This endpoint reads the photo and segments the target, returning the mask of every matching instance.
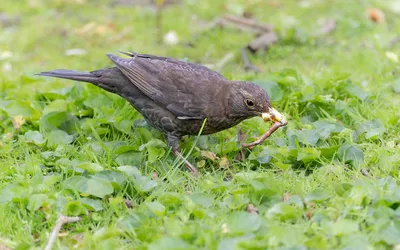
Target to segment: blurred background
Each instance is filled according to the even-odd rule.
[[[250,61],[264,72],[272,72],[287,67],[294,67],[311,74],[332,65],[346,71],[357,61],[363,60],[364,64],[361,70],[374,70],[375,62],[368,62],[368,55],[387,45],[396,37],[398,26],[397,16],[400,11],[400,3],[396,1],[359,0],[355,1],[339,0],[334,1],[320,0],[254,0],[248,1],[170,0],[26,0],[21,1],[3,0],[0,9],[0,65],[3,78],[14,78],[23,75],[54,68],[96,69],[111,64],[104,54],[125,50],[173,57],[205,64],[233,77],[244,69],[239,50],[246,46],[261,33],[228,22],[223,28],[215,23],[227,15],[250,18],[259,24],[271,25],[278,38],[266,53],[249,54]],[[398,49],[395,40],[393,46]]]

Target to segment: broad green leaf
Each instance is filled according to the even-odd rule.
[[[103,210],[103,206],[101,201],[99,200],[92,199],[88,198],[80,198],[78,201],[84,205],[89,211],[99,211]]]
[[[35,211],[41,207],[45,204],[48,203],[49,199],[47,195],[45,194],[34,194],[29,197],[29,201],[27,206],[28,210],[33,211]]]
[[[259,162],[263,164],[266,163],[270,162],[272,158],[276,153],[276,150],[268,148],[264,148],[262,151],[257,154],[256,159]]]
[[[182,200],[183,198],[181,194],[173,192],[162,192],[158,197],[158,201],[162,203],[164,205],[168,207],[169,206],[177,206],[182,204]]]
[[[362,135],[360,134],[366,133],[365,136],[368,140],[369,139],[373,137],[377,137],[385,132],[386,130],[381,121],[382,120],[377,119],[373,119],[375,120],[368,121],[358,125],[356,131],[357,135]]]
[[[79,168],[83,170],[87,171],[91,173],[95,173],[103,170],[104,168],[97,163],[88,162],[84,162],[77,165],[77,168]]]
[[[193,193],[189,196],[193,202],[206,208],[208,208],[212,206],[214,202],[214,197],[208,194],[196,192],[194,193]]]
[[[164,215],[166,210],[165,206],[160,203],[156,201],[152,202],[149,202],[145,203],[149,210],[157,216],[159,216],[159,217]]]
[[[39,118],[40,114],[36,109],[32,107],[32,105],[30,101],[15,100],[11,101],[10,101],[4,105],[3,109],[8,115],[8,116],[13,117],[20,115],[21,115],[25,118],[30,119],[35,119]],[[0,105],[0,107],[3,106],[3,105]]]
[[[60,112],[67,111],[67,103],[65,100],[61,99],[57,99],[47,105],[43,110],[42,114],[45,115],[52,112]]]
[[[61,130],[52,130],[47,136],[47,143],[48,147],[55,149],[58,146],[62,144],[64,144],[64,145],[72,143],[74,138],[73,136]]]
[[[148,156],[148,160],[150,163],[154,163],[157,160],[161,158],[165,154],[165,150],[163,148],[149,147],[147,148]]]
[[[72,216],[84,215],[88,213],[88,211],[84,204],[83,204],[79,201],[70,201],[66,204],[65,211],[66,209],[66,214]]]
[[[64,188],[76,191],[82,192],[87,189],[87,186],[88,178],[87,178],[83,176],[73,176],[68,178],[62,182]]]
[[[142,152],[129,151],[121,154],[115,159],[115,162],[119,165],[126,165],[130,164],[135,165],[140,165],[142,164],[142,160],[143,154]]]
[[[78,119],[74,116],[66,112],[52,112],[42,117],[40,121],[40,125],[41,129],[47,132],[54,130],[61,130],[66,132],[70,134],[74,134],[79,130],[80,124]]]
[[[333,235],[337,236],[349,234],[353,233],[358,231],[359,229],[358,223],[354,221],[346,219],[339,219],[339,220],[333,223],[332,226],[332,231]]]
[[[319,139],[319,136],[316,130],[313,130],[306,129],[302,130],[298,130],[297,132],[298,141],[306,145],[315,146]]]
[[[321,202],[329,198],[329,194],[325,191],[327,190],[320,189],[316,189],[306,195],[305,200],[307,202]]]
[[[396,245],[400,244],[400,224],[392,222],[379,233],[380,238],[388,244],[391,245]]]
[[[104,198],[107,195],[112,194],[114,190],[110,182],[107,180],[102,179],[98,178],[92,178],[87,181],[87,189],[83,192],[100,198]]]
[[[368,94],[362,89],[358,86],[351,83],[349,83],[344,87],[345,91],[351,95],[355,96],[362,101],[364,101],[368,96]]]
[[[153,180],[146,176],[136,176],[136,177],[132,179],[132,181],[137,191],[142,192],[148,192],[155,188],[158,185],[156,181]]]
[[[113,105],[113,101],[107,94],[103,93],[102,94],[90,95],[85,99],[86,100],[82,103],[86,106],[93,109],[98,109],[101,107],[112,107]]]
[[[246,241],[253,239],[254,239],[255,236],[252,234],[247,234],[242,236],[233,238],[227,238],[221,239],[223,240],[219,242],[217,250],[236,250],[237,248],[237,244],[241,242]]]
[[[148,149],[152,147],[155,148],[165,148],[167,147],[165,143],[165,142],[162,141],[158,139],[151,139],[151,140],[147,142],[147,143],[140,146],[139,149],[141,151],[142,151],[146,148]]]
[[[306,85],[302,87],[301,91],[300,91],[302,95],[302,99],[300,100],[304,101],[307,101],[314,100],[315,96],[315,91],[313,85]]]
[[[337,153],[340,146],[333,146],[329,147],[322,147],[318,148],[318,149],[323,157],[330,159]]]
[[[339,159],[343,161],[353,163],[351,164],[356,165],[362,163],[364,159],[364,155],[362,150],[357,147],[353,145],[347,144],[343,144],[339,149],[338,151]]]
[[[272,219],[278,219],[282,221],[291,221],[301,217],[303,212],[303,211],[302,207],[301,209],[297,207],[294,205],[287,203],[283,203],[281,202],[276,204],[267,211],[266,216],[267,218]]]
[[[136,167],[130,166],[122,166],[118,167],[118,170],[124,172],[129,176],[133,178],[130,179],[134,185],[136,190],[140,192],[148,192],[158,185],[157,182],[146,176],[142,176],[140,172]]]
[[[141,174],[137,167],[133,166],[129,166],[125,165],[127,166],[121,166],[117,168],[118,170],[127,174],[127,175],[132,177],[141,176]]]
[[[161,250],[159,249],[166,250],[187,250],[196,249],[191,247],[191,245],[182,239],[165,236],[165,237],[156,240],[148,245],[148,250]]]
[[[358,232],[354,232],[356,233],[349,234],[341,237],[341,245],[343,245],[345,247],[341,249],[349,249],[347,250],[354,249],[374,249],[372,245],[369,242],[368,236],[365,234],[360,233]]]
[[[122,185],[126,182],[127,178],[123,173],[111,170],[105,170],[100,172],[99,172],[94,175],[93,176],[93,177],[100,178],[110,181],[113,185],[114,188],[122,188]]]
[[[300,148],[298,151],[297,157],[297,161],[301,161],[306,163],[309,162],[314,161],[318,159],[319,159],[320,155],[320,151],[318,149],[314,148]]]
[[[319,120],[313,123],[313,124],[317,131],[316,131],[321,139],[325,140],[333,133],[337,133],[341,132],[344,128],[342,125],[336,122],[329,120],[325,119],[327,120]]]
[[[269,96],[272,102],[280,101],[281,100],[283,96],[283,92],[284,92],[275,81],[271,80],[264,81],[256,80],[257,81],[253,81],[265,89]]]
[[[0,190],[0,204],[5,203],[11,202],[15,196],[17,196],[18,193],[22,193],[25,192],[25,189],[21,186],[17,184],[13,183],[12,183],[10,184],[9,184]]]
[[[230,232],[237,233],[248,233],[256,231],[260,228],[262,221],[260,216],[243,211],[238,211],[231,213],[228,220],[228,229]]]
[[[346,110],[347,106],[345,101],[341,100],[337,100],[335,104],[335,111],[337,114],[341,114]]]
[[[39,131],[34,131],[28,130],[24,135],[27,142],[31,142],[35,144],[35,145],[42,146],[46,141],[46,140],[43,136]]]

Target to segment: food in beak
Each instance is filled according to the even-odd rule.
[[[283,116],[276,110],[272,108],[269,108],[269,112],[262,113],[262,117],[265,122],[270,121],[282,123],[284,123],[285,120]]]

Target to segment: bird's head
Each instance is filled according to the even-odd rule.
[[[231,108],[230,113],[232,116],[241,117],[245,119],[256,116],[260,116],[266,121],[281,122],[282,124],[285,120],[283,116],[276,110],[271,106],[270,99],[268,95],[265,90],[261,87],[253,83],[241,81],[233,81],[231,87],[231,94],[228,101]]]

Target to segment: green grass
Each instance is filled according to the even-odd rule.
[[[83,220],[63,226],[56,243],[57,248],[104,249],[397,249],[400,245],[400,114],[399,107],[400,93],[399,63],[388,58],[387,52],[400,54],[400,44],[390,44],[400,31],[400,21],[393,5],[396,1],[360,0],[253,1],[185,1],[181,4],[169,6],[163,10],[163,31],[176,30],[181,43],[170,46],[157,43],[154,8],[149,5],[114,5],[115,1],[36,0],[27,2],[6,0],[0,5],[0,12],[19,16],[20,23],[1,29],[0,38],[0,246],[44,249],[58,215],[80,216]],[[147,126],[140,115],[123,99],[88,84],[37,77],[35,73],[58,68],[93,70],[112,65],[105,54],[128,50],[172,57],[214,66],[228,53],[235,56],[222,67],[221,73],[231,79],[242,79],[257,82],[269,91],[275,108],[287,116],[290,123],[261,145],[245,152],[245,160],[235,160],[241,149],[237,139],[237,127],[209,136],[200,136],[188,159],[200,168],[201,178],[192,177],[169,151],[161,133]],[[243,71],[239,50],[252,39],[253,35],[230,28],[204,31],[204,24],[223,14],[236,14],[244,10],[251,12],[258,20],[273,24],[281,40],[264,55],[256,54],[249,59],[265,73],[255,74]],[[270,126],[257,117],[238,125],[251,142]],[[385,22],[379,24],[369,21],[365,12],[368,7],[379,7],[385,14]],[[320,22],[327,19],[336,19],[336,29],[328,35],[319,35]],[[198,138],[191,137],[181,140],[181,147],[188,153]],[[87,51],[86,55],[66,56],[65,51],[73,48],[81,48]],[[258,208],[258,214],[247,213],[249,203]],[[204,157],[215,152],[217,159]],[[184,46],[189,41],[194,41],[194,47]],[[10,57],[4,58],[5,51],[13,53]],[[24,119],[19,129],[15,124]]]

